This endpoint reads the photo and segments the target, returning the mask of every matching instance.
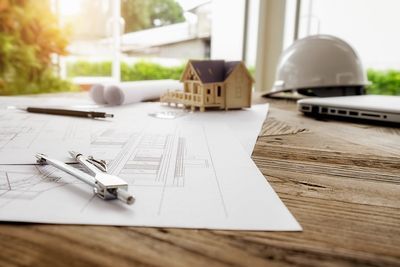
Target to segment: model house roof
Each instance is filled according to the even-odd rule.
[[[235,68],[237,66],[242,62],[238,61],[234,61],[214,60],[193,60],[189,62],[193,67],[195,71],[202,83],[208,83],[221,82],[225,81]]]

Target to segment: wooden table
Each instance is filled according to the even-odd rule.
[[[297,112],[294,102],[283,100],[271,100],[271,109],[252,156],[257,165],[290,210],[304,228],[304,232],[251,232],[115,227],[89,226],[71,226],[0,223],[0,266],[116,266],[254,266],[278,265],[287,266],[400,266],[400,129],[331,121],[319,121],[305,117]]]

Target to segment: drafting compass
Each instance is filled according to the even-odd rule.
[[[99,197],[105,200],[118,199],[129,205],[133,204],[135,200],[134,196],[128,192],[128,185],[125,181],[118,177],[107,173],[106,163],[102,160],[97,160],[92,157],[87,157],[77,152],[69,151],[70,155],[82,166],[87,170],[90,174],[84,172],[78,169],[68,165],[58,160],[50,158],[43,154],[37,153],[36,157],[39,164],[49,164],[77,178],[88,185],[92,186],[94,193]]]

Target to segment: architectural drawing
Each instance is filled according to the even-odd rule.
[[[14,123],[2,120],[3,140],[11,141],[0,152],[0,163],[7,161],[10,156],[18,157],[46,150],[51,157],[61,159],[68,156],[69,142],[79,151],[107,161],[110,173],[119,176],[128,182],[130,192],[135,195],[136,200],[133,206],[124,205],[118,201],[105,201],[93,195],[93,188],[51,166],[23,165],[0,165],[0,221],[15,221],[47,223],[115,225],[224,229],[261,230],[297,230],[302,229],[280,200],[227,126],[219,122],[208,122],[204,119],[194,117],[190,119],[186,116],[176,120],[161,120],[148,116],[146,112],[132,108],[120,113],[119,120],[107,121],[84,120],[64,118],[60,120],[49,119],[40,121],[42,117],[38,116],[37,124],[20,124],[21,128],[13,128]],[[6,147],[12,144],[26,144],[12,141],[23,137],[32,141],[28,149],[19,148],[12,150]],[[22,116],[16,115],[15,123]],[[221,117],[223,121],[228,121],[226,117]]]
[[[33,142],[34,142],[38,135],[41,128],[45,125],[45,121],[37,121],[33,122],[28,120],[23,116],[20,120],[4,123],[3,122],[0,116],[0,124],[4,125],[0,132],[0,150],[5,149],[14,149],[18,148],[23,149],[28,149]],[[2,118],[7,119],[8,118]]]
[[[132,132],[124,129],[108,128],[91,136],[91,150],[97,158],[105,158],[109,166],[109,172],[119,176],[128,182],[132,188],[147,187],[163,189],[173,187],[184,187],[188,169],[202,169],[212,171],[210,167],[210,160],[204,156],[196,155],[195,151],[187,148],[187,137],[182,134],[183,130],[178,126],[174,126],[164,133],[157,131]],[[2,205],[10,204],[12,200],[27,199],[33,200],[43,192],[71,183],[80,184],[80,182],[50,166],[37,166],[34,175],[31,168],[24,171],[12,170],[7,171],[0,168],[0,198],[7,199]],[[164,190],[159,190],[160,201],[157,205],[159,214],[161,212]],[[86,198],[92,198],[89,193]]]
[[[53,116],[38,114],[33,114],[20,111],[10,111],[0,111],[0,162],[3,164],[30,164],[34,163],[35,159],[34,155],[38,152],[52,154],[59,151],[65,155],[64,151],[80,149],[89,150],[90,139],[92,134],[98,132],[101,122],[93,120],[88,123],[88,120],[65,117]],[[54,155],[59,157],[59,154]]]
[[[117,152],[114,157],[108,159],[110,172],[123,178],[130,184],[134,186],[162,186],[165,184],[168,186],[184,186],[185,168],[208,168],[209,166],[207,159],[198,159],[187,152],[186,142],[186,138],[179,135],[179,131],[176,129],[171,133],[166,134],[152,133],[119,132],[114,129],[108,129],[92,139],[91,143],[93,152],[97,155],[105,155],[102,157],[107,159],[106,154],[110,155],[110,150],[116,150]],[[103,150],[108,153],[102,153]]]
[[[75,183],[76,181],[65,179],[61,179],[62,174],[50,166],[46,166],[34,167],[34,171],[32,173],[32,167],[28,166],[19,166],[18,169],[11,167],[4,167],[0,168],[0,208],[15,200],[26,201],[31,201],[38,197],[45,192],[64,185],[68,183]]]

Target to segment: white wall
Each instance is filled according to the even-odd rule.
[[[244,18],[245,2],[244,0],[212,0],[212,19],[211,42],[211,58],[214,59],[237,60],[242,60],[243,48]]]
[[[246,57],[246,65],[255,67],[257,54],[256,55],[257,48],[258,26],[260,0],[247,0],[249,1],[248,10],[249,8],[247,31]]]

